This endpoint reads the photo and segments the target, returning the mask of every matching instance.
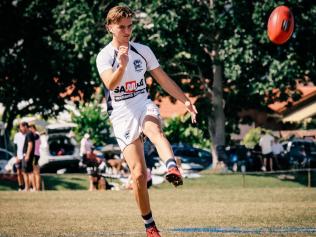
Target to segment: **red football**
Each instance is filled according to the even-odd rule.
[[[274,9],[269,18],[268,22],[267,31],[269,39],[274,43],[279,45],[285,43],[291,36],[294,30],[294,19],[293,15],[291,11],[288,7],[284,6],[279,6]]]

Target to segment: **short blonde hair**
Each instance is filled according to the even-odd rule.
[[[116,6],[112,8],[111,8],[108,13],[106,19],[106,25],[114,24],[119,22],[121,19],[126,18],[131,18],[135,15],[134,13],[129,7],[125,6]]]

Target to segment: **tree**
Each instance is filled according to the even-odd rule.
[[[22,117],[31,114],[40,114],[45,118],[56,115],[63,110],[66,101],[75,97],[85,101],[89,100],[94,92],[94,87],[99,85],[94,62],[95,56],[101,45],[100,39],[104,39],[104,24],[102,23],[106,8],[112,5],[99,1],[80,1],[68,0],[50,1],[28,0],[17,1],[9,0],[3,0],[0,4],[0,18],[1,22],[0,39],[0,101],[5,109],[1,120],[7,124],[6,130],[9,135],[14,119],[18,116]]]
[[[189,114],[188,114],[184,116],[178,116],[171,118],[165,120],[163,129],[165,134],[167,137],[170,143],[184,143],[196,146],[202,148],[210,149],[210,140],[208,139],[203,138],[203,131],[197,127],[193,127],[191,123],[191,119]]]
[[[22,116],[33,112],[42,111],[43,115],[58,113],[64,101],[59,95],[60,92],[64,91],[65,87],[61,88],[56,81],[58,75],[55,70],[58,64],[56,52],[47,44],[46,37],[53,32],[52,25],[49,23],[52,17],[50,11],[54,4],[46,2],[44,3],[25,1],[13,1],[5,0],[0,3],[1,31],[0,50],[1,54],[0,75],[0,102],[3,103],[5,109],[1,120],[7,124],[6,130],[11,131],[13,119],[18,115]]]
[[[79,142],[86,132],[87,133],[90,134],[91,139],[95,145],[103,145],[107,143],[113,143],[113,136],[111,136],[110,123],[107,115],[103,113],[99,103],[97,100],[95,100],[89,103],[81,103],[78,109],[79,113],[72,113],[72,121],[78,125],[74,131],[77,139]]]
[[[241,0],[193,1],[183,0],[171,1],[162,0],[158,1],[142,1],[134,6],[145,14],[139,14],[139,22],[143,30],[136,30],[136,39],[148,43],[161,60],[161,64],[182,87],[186,91],[195,96],[199,96],[199,119],[203,129],[207,128],[215,147],[225,145],[225,128],[234,128],[238,123],[239,119],[237,115],[238,111],[250,108],[265,109],[268,102],[272,100],[285,100],[289,97],[298,98],[298,94],[295,87],[295,79],[300,78],[304,80],[315,80],[315,50],[312,46],[316,27],[315,15],[316,7],[313,1],[298,2],[293,0],[287,1],[251,1]],[[282,4],[288,5],[293,11],[296,23],[296,29],[292,39],[287,43],[281,46],[274,45],[268,41],[266,34],[266,24],[270,13],[276,6]],[[277,96],[272,89],[279,88],[281,93]],[[222,109],[225,104],[226,122]],[[189,79],[187,83],[182,83],[184,78]],[[221,96],[223,92],[224,104]]]
[[[313,43],[316,31],[316,5],[313,0],[298,1],[294,0],[283,1],[209,0],[176,0],[172,1],[162,0],[149,1],[144,0],[131,2],[123,1],[137,11],[137,22],[134,31],[134,39],[149,45],[157,55],[162,65],[186,92],[198,97],[199,117],[198,127],[203,130],[203,136],[211,139],[213,145],[221,147],[225,144],[225,136],[240,122],[237,114],[241,109],[254,108],[265,109],[270,100],[286,100],[289,96],[296,100],[300,97],[295,88],[297,78],[307,81],[315,81],[315,58],[316,52]],[[0,102],[4,104],[5,110],[2,120],[8,124],[7,129],[12,127],[11,123],[16,116],[39,112],[45,116],[56,114],[63,109],[65,100],[77,95],[88,101],[95,86],[100,84],[95,66],[95,55],[110,37],[105,35],[104,18],[109,8],[117,5],[117,1],[78,0],[67,0],[51,1],[27,0],[17,1],[3,0],[0,4],[1,29],[0,34]],[[277,46],[269,42],[266,35],[266,24],[270,13],[276,5],[287,4],[293,11],[296,23],[294,36],[285,45]],[[164,95],[161,89],[155,84],[152,93],[156,96]],[[73,89],[63,97],[59,96],[69,85]],[[280,93],[275,95],[274,88],[278,88]]]

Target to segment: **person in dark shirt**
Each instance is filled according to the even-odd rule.
[[[34,189],[35,185],[33,182],[33,164],[35,145],[35,138],[33,133],[29,130],[29,126],[28,126],[26,134],[25,139],[23,150],[22,170],[24,179],[25,187],[25,191],[29,191],[30,189],[31,184]]]

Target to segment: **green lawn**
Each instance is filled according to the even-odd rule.
[[[184,233],[187,228],[222,228],[227,229],[238,228],[242,230],[248,230],[262,228],[291,228],[316,227],[316,190],[312,188],[306,188],[302,182],[283,181],[274,177],[246,176],[246,187],[243,188],[242,177],[237,175],[215,175],[209,173],[199,179],[185,180],[185,186],[175,189],[167,183],[150,189],[150,193],[153,213],[157,224],[164,236],[260,236],[255,233],[202,233]],[[27,193],[11,191],[0,191],[0,236],[90,236],[94,237],[105,236],[145,236],[141,220],[131,191],[113,191],[91,192],[83,190],[64,190],[68,189],[87,189],[87,181],[86,176],[78,175],[62,175],[60,176],[44,176],[45,183],[49,181],[52,189],[61,191],[49,191],[34,193]],[[262,236],[316,236],[316,232],[308,233],[300,233],[296,231],[292,233],[275,233],[265,232]],[[172,232],[175,228],[185,229],[178,232]],[[1,183],[2,190],[4,185]]]
[[[211,173],[210,171],[204,171],[201,178],[197,181],[193,179],[186,179],[186,188],[193,188],[203,186],[213,188],[240,188],[244,187],[251,188],[284,188],[303,187],[307,187],[308,182],[306,172],[299,173],[277,174],[261,173],[242,176],[239,172],[239,174],[232,173],[218,174]],[[45,190],[88,190],[88,178],[86,174],[64,174],[60,175],[52,174],[42,174],[42,178],[44,181]],[[16,190],[17,186],[16,182],[9,181],[0,179],[0,190],[3,191]],[[312,186],[316,188],[316,174],[315,171],[312,175]],[[170,188],[169,184],[164,184],[159,187],[161,189]],[[108,179],[109,182],[119,183],[116,179]]]

